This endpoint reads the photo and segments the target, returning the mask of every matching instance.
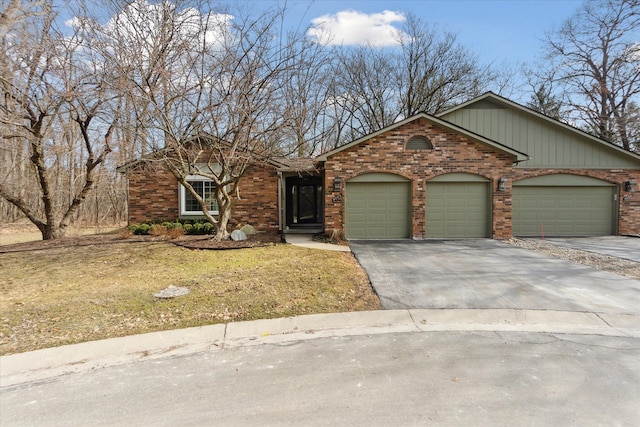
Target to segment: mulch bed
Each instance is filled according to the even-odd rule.
[[[124,238],[116,234],[92,235],[72,237],[67,237],[59,239],[44,241],[37,241],[4,245],[0,246],[0,254],[5,253],[43,250],[55,248],[64,248],[78,246],[83,246],[140,242],[166,242],[190,249],[213,250],[223,250],[247,248],[265,246],[282,243],[282,239],[280,235],[275,233],[259,233],[257,234],[248,236],[248,239],[243,241],[235,241],[229,240],[218,242],[211,236],[181,236],[175,239],[170,239],[165,236],[131,236]]]
[[[218,242],[210,236],[183,236],[170,242],[182,247],[193,249],[222,250],[265,246],[282,243],[282,238],[279,234],[273,233],[260,233],[248,236],[247,240],[241,241],[226,240]]]

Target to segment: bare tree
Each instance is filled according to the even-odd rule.
[[[0,3],[0,39],[4,39],[9,31],[13,27],[18,23],[24,20],[29,16],[42,13],[41,8],[47,5],[46,4],[45,0],[34,0],[30,1],[16,0],[2,0]]]
[[[558,85],[568,96],[568,104],[575,119],[583,123],[586,130],[605,140],[616,143],[627,149],[633,148],[629,133],[629,109],[633,103],[637,104],[640,93],[640,41],[637,36],[640,25],[640,2],[636,0],[590,0],[585,2],[576,14],[564,23],[560,29],[547,35],[546,41],[547,53],[551,66],[549,79]]]
[[[297,152],[307,141],[313,141],[317,126],[308,122],[318,101],[292,102],[291,91],[306,86],[313,80],[318,61],[306,50],[310,47],[303,33],[284,33],[282,26],[283,10],[274,10],[257,17],[251,13],[238,9],[232,14],[227,11],[215,11],[206,3],[184,3],[164,1],[152,4],[140,1],[125,5],[96,37],[100,41],[107,68],[114,72],[112,88],[123,99],[131,99],[129,105],[136,108],[136,135],[154,154],[146,158],[151,162],[155,160],[169,170],[199,204],[206,219],[215,226],[217,240],[229,238],[227,226],[232,214],[233,199],[241,195],[241,180],[249,167],[272,158]],[[190,180],[192,176],[204,177],[214,183],[209,192],[197,191]]]
[[[530,100],[526,103],[526,106],[547,116],[560,121],[562,104],[546,83],[541,83],[534,87],[534,92],[531,96]]]
[[[332,132],[334,123],[327,111],[326,106],[329,101],[331,80],[330,58],[323,46],[301,39],[299,43],[293,43],[288,47],[299,52],[290,52],[286,55],[291,63],[288,72],[283,73],[284,81],[282,82],[283,100],[285,104],[285,114],[289,119],[284,125],[284,133],[283,144],[290,144],[282,148],[285,153],[294,153],[298,157],[310,156],[323,150],[324,143]]]
[[[397,102],[397,82],[394,75],[393,58],[389,53],[372,46],[352,48],[337,49],[333,69],[334,81],[332,87],[335,112],[341,113],[340,117],[336,116],[333,118],[346,120],[345,125],[347,133],[340,135],[341,139],[351,140],[375,131],[393,123],[396,119],[399,112]]]
[[[429,25],[412,14],[407,14],[404,26],[398,33],[398,47],[381,49],[373,46],[355,47],[340,47],[335,49],[333,96],[332,111],[337,124],[337,140],[344,142],[378,130],[400,119],[421,112],[435,114],[458,103],[468,100],[486,90],[495,82],[508,86],[507,76],[500,76],[492,71],[490,66],[481,66],[476,56],[457,42],[454,34]]]
[[[401,115],[407,117],[422,112],[436,113],[478,95],[487,87],[493,76],[489,67],[481,67],[477,56],[456,42],[455,34],[431,27],[414,15],[408,14],[404,29],[404,35],[400,39],[401,54],[397,58],[396,77],[401,105]]]
[[[74,29],[70,35],[63,35],[56,27],[52,9],[48,3],[41,14],[27,16],[11,28],[4,39],[0,85],[3,91],[0,106],[1,137],[4,151],[8,152],[10,161],[0,179],[0,196],[21,211],[41,232],[44,240],[62,236],[94,186],[95,176],[110,150],[109,140],[114,120],[105,106],[108,96],[100,79],[101,71],[85,57],[81,28]]]

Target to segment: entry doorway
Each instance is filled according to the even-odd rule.
[[[317,228],[323,226],[323,199],[324,195],[322,177],[290,177],[286,179],[286,226],[290,229],[304,229]]]

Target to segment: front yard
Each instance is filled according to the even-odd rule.
[[[195,250],[177,246],[167,241],[128,242],[112,239],[83,245],[74,245],[0,253],[0,354],[4,355],[60,345],[155,331],[237,321],[281,317],[315,313],[341,312],[379,309],[379,300],[370,287],[367,276],[351,254],[308,249],[282,244],[235,250]],[[171,285],[189,288],[190,294],[172,299],[159,299],[153,295]]]

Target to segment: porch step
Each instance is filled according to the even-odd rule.
[[[299,228],[284,230],[283,233],[286,237],[287,234],[308,234],[310,235],[319,233],[323,231],[324,231],[323,227],[311,227],[307,228]]]

